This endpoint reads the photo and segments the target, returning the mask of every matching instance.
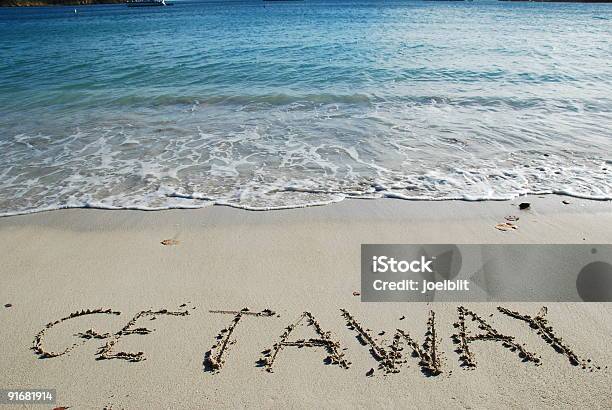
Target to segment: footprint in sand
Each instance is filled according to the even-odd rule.
[[[495,224],[495,228],[501,231],[510,231],[518,229],[518,227],[514,224],[510,222],[506,222],[504,223],[500,223],[496,225]]]

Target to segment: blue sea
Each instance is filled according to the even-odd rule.
[[[158,209],[200,207],[215,204],[262,210],[327,204],[350,198],[395,198],[421,200],[501,200],[528,194],[556,193],[596,199],[612,199],[612,4],[517,3],[489,1],[460,2],[307,0],[299,2],[227,1],[177,1],[170,7],[132,8],[121,5],[0,9],[0,216],[71,207]]]

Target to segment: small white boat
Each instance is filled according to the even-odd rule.
[[[169,6],[174,4],[172,3],[166,3],[165,0],[127,0],[126,2],[128,7],[141,7],[162,6]]]

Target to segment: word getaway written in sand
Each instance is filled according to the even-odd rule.
[[[437,376],[446,372],[440,346],[444,342],[436,325],[436,313],[430,310],[426,323],[427,329],[423,339],[397,327],[390,341],[381,341],[377,336],[385,336],[385,331],[376,332],[368,328],[346,309],[340,309],[338,313],[345,321],[347,328],[369,352],[383,374],[397,373],[413,359],[425,376]],[[128,335],[150,335],[155,330],[141,325],[143,319],[153,320],[161,316],[187,318],[195,308],[186,302],[176,310],[163,309],[142,311],[133,316],[123,327],[114,333],[102,333],[91,328],[73,335],[79,341],[58,351],[51,351],[45,345],[45,337],[48,331],[61,331],[62,324],[73,319],[96,315],[122,315],[120,311],[107,308],[81,310],[49,323],[35,335],[32,349],[39,358],[48,359],[61,357],[89,342],[97,341],[101,344],[95,355],[97,360],[122,360],[130,362],[139,362],[146,359],[145,351],[129,352],[121,350],[121,340]],[[305,311],[287,325],[279,336],[271,338],[270,345],[261,351],[261,356],[255,359],[256,364],[268,372],[273,372],[275,367],[281,365],[283,350],[290,348],[313,348],[324,352],[323,363],[349,369],[351,365],[349,349],[340,343],[311,312]],[[502,333],[489,324],[482,316],[462,306],[458,306],[454,332],[449,336],[461,367],[465,369],[476,369],[478,361],[474,346],[481,342],[494,343],[514,354],[517,360],[536,366],[541,365],[543,359],[532,348],[520,343],[514,336]],[[270,309],[255,311],[244,308],[240,310],[210,310],[209,314],[230,316],[229,326],[223,328],[214,336],[211,348],[204,353],[203,371],[212,374],[222,371],[227,360],[231,360],[231,348],[239,342],[234,332],[246,320],[259,320],[264,327],[267,320],[280,320],[280,315]],[[514,311],[500,306],[497,311],[507,317],[522,322],[562,357],[577,368],[589,371],[602,370],[591,359],[578,355],[555,331],[546,318],[547,308],[543,307],[533,316],[523,312]],[[296,338],[293,333],[299,327],[307,327],[312,333],[311,338]],[[365,374],[371,377],[374,373],[373,367]]]

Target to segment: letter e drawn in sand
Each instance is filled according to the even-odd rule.
[[[435,376],[442,373],[441,359],[441,355],[438,348],[440,341],[437,337],[435,325],[435,312],[430,310],[425,341],[421,347],[405,330],[397,329],[390,346],[386,348],[371,335],[370,329],[365,329],[346,309],[341,309],[342,314],[346,320],[348,329],[357,330],[357,338],[362,345],[369,345],[371,354],[379,363],[379,368],[386,373],[399,373],[401,364],[408,362],[403,357],[402,338],[411,349],[413,356],[420,359],[419,364],[423,373],[428,376]],[[384,331],[378,334],[384,334]]]
[[[137,314],[119,331],[113,335],[111,339],[107,341],[105,345],[101,347],[97,353],[98,357],[95,360],[121,359],[133,362],[137,362],[145,360],[144,353],[142,351],[134,353],[130,352],[114,352],[113,348],[121,338],[121,337],[134,334],[145,335],[149,334],[154,331],[145,327],[135,327],[138,320],[144,317],[150,316],[153,319],[160,315],[175,316],[186,316],[190,314],[187,310],[179,311],[169,311],[166,309],[162,309],[157,311],[150,310],[142,311]]]
[[[591,359],[581,359],[570,347],[563,343],[562,338],[556,336],[553,331],[553,327],[548,325],[547,321],[544,317],[547,313],[547,309],[544,305],[534,317],[527,315],[523,315],[516,311],[514,311],[498,306],[497,309],[501,312],[513,318],[524,321],[529,324],[530,328],[535,330],[538,335],[557,352],[566,356],[571,364],[575,366],[580,366],[584,369],[589,369],[592,371],[595,369],[600,370],[600,366],[595,366],[591,364]]]
[[[215,339],[217,340],[210,350],[205,353],[203,364],[204,368],[204,371],[213,372],[219,372],[225,363],[225,355],[230,345],[236,344],[236,339],[232,340],[231,338],[233,333],[241,320],[243,316],[268,317],[275,315],[275,312],[269,309],[265,309],[260,312],[251,312],[249,308],[246,307],[239,311],[214,310],[208,311],[211,313],[230,314],[235,315],[229,327],[222,329]]]
[[[310,312],[303,312],[301,316],[293,323],[286,327],[284,332],[280,335],[280,341],[274,344],[271,349],[267,349],[262,352],[264,356],[256,363],[260,366],[264,366],[267,372],[273,372],[273,366],[279,354],[284,348],[289,346],[301,348],[308,347],[312,348],[321,347],[325,348],[329,354],[324,361],[327,364],[335,364],[347,370],[351,364],[344,359],[340,343],[331,339],[331,332],[323,331],[319,323]],[[304,319],[306,319],[306,324],[313,327],[318,338],[300,339],[293,341],[287,340],[296,327],[303,324]]]
[[[500,333],[492,327],[483,319],[478,315],[462,306],[457,307],[458,315],[458,321],[453,326],[458,329],[458,333],[452,335],[453,342],[459,345],[455,351],[460,355],[460,360],[465,368],[472,369],[476,367],[476,363],[475,356],[468,345],[475,341],[494,341],[501,342],[502,346],[514,352],[518,352],[518,356],[525,362],[532,362],[537,365],[541,364],[540,359],[533,353],[529,352],[521,345],[515,342],[513,336],[504,335]],[[470,316],[472,321],[476,322],[479,329],[485,332],[475,335],[470,335],[466,328],[466,324],[465,320],[466,316]]]

